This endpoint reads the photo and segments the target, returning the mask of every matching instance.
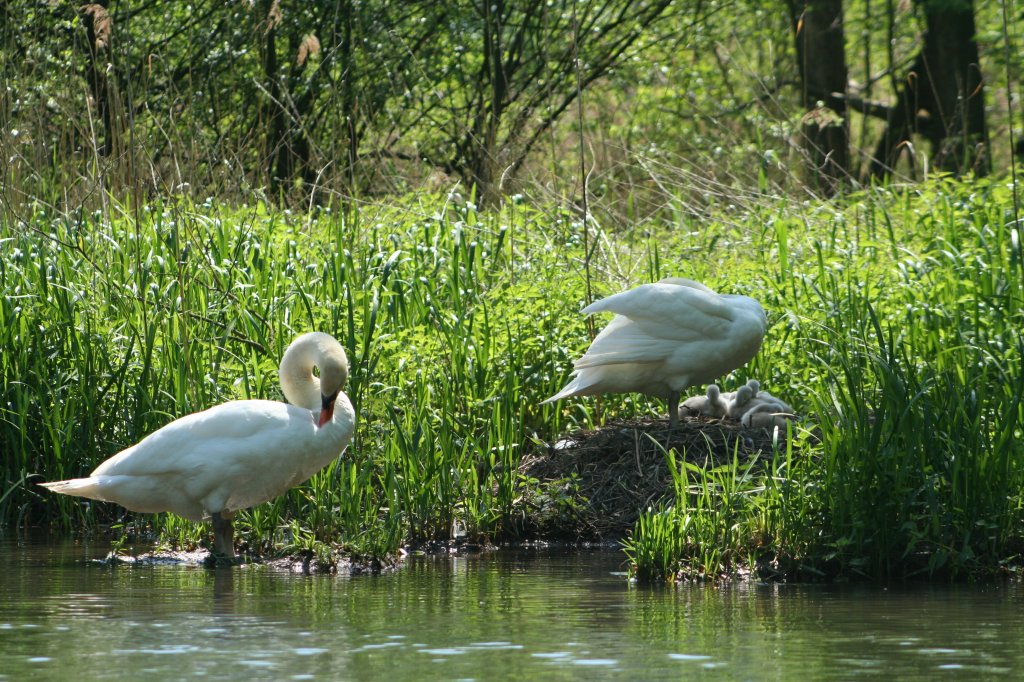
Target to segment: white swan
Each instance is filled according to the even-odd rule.
[[[584,355],[574,363],[573,379],[559,392],[543,402],[550,402],[569,397],[614,392],[636,392],[668,398],[670,428],[678,425],[680,392],[691,385],[708,383],[748,362],[759,349],[767,324],[765,313],[758,302],[746,296],[718,294],[700,283],[685,278],[667,278],[653,284],[647,284],[597,301],[581,311],[587,315],[600,312],[617,313],[609,324],[600,332]]]
[[[232,519],[236,511],[270,500],[313,475],[344,452],[354,433],[355,415],[349,399],[341,390],[348,378],[348,362],[342,346],[329,334],[314,332],[297,337],[284,353],[279,372],[282,389],[290,404],[265,400],[235,400],[177,419],[100,464],[88,477],[41,484],[54,492],[113,502],[137,512],[171,512],[195,521],[210,515],[214,527],[214,554],[234,558]],[[319,368],[319,378],[313,375],[313,367]]]
[[[696,396],[689,398],[682,403],[682,408],[690,414],[694,414],[714,418],[721,418],[726,415],[728,408],[727,402],[723,399],[720,388],[717,384],[711,384],[707,387],[705,395]]]

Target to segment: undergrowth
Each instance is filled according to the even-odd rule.
[[[634,576],[652,580],[698,579],[754,571],[762,577],[958,577],[1001,574],[1020,565],[1024,363],[1019,331],[1022,319],[1021,245],[1008,188],[998,183],[964,186],[939,182],[923,191],[862,195],[841,208],[822,208],[797,218],[778,214],[763,221],[766,250],[762,262],[770,293],[761,299],[782,318],[770,333],[773,343],[758,359],[783,370],[783,393],[796,399],[805,418],[799,427],[809,439],[797,452],[769,453],[760,473],[753,476],[746,462],[712,470],[686,466],[670,501],[641,518],[626,545]]]
[[[442,195],[292,214],[256,205],[238,208],[170,200],[88,214],[56,212],[39,204],[0,226],[0,447],[3,451],[0,517],[7,526],[49,525],[65,532],[127,523],[185,546],[202,542],[205,529],[169,515],[135,516],[104,504],[43,494],[35,482],[78,476],[171,419],[225,400],[254,397],[281,399],[275,371],[282,351],[295,335],[315,328],[334,334],[347,349],[353,369],[347,391],[358,413],[357,436],[343,457],[285,496],[239,515],[239,536],[251,549],[320,552],[327,544],[366,554],[391,552],[400,545],[452,539],[516,539],[528,502],[548,494],[518,470],[525,442],[556,440],[569,430],[599,425],[604,417],[651,417],[665,408],[637,394],[538,404],[558,389],[589,339],[579,309],[586,299],[586,260],[598,297],[671,274],[696,278],[723,292],[754,295],[769,312],[770,328],[759,356],[724,383],[755,378],[803,415],[783,450],[706,469],[692,465],[683,453],[665,453],[676,476],[675,490],[642,518],[625,546],[636,576],[653,579],[728,575],[747,569],[775,576],[956,576],[995,573],[1015,564],[1021,547],[1022,291],[1020,239],[1008,187],[995,181],[962,185],[939,181],[911,190],[874,190],[820,205],[770,198],[697,216],[680,210],[669,225],[653,221],[624,233],[581,222],[561,210],[509,202],[501,211],[479,213],[470,202]]]

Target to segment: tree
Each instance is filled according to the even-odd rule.
[[[843,10],[841,0],[815,0],[808,2],[789,0],[789,7],[793,22],[802,94],[802,103],[806,112],[802,124],[803,146],[814,183],[827,194],[832,194],[841,182],[849,176],[849,124],[846,111],[847,69],[844,48]]]
[[[587,87],[643,46],[649,27],[666,16],[672,0],[607,0],[582,4],[571,0],[524,0],[516,3],[503,0],[464,1],[451,3],[422,3],[429,6],[444,7],[444,17],[437,23],[447,29],[443,44],[451,51],[451,58],[417,62],[428,74],[429,97],[434,104],[420,108],[435,126],[432,135],[418,146],[420,156],[436,166],[459,176],[467,185],[476,186],[482,203],[493,203],[501,193],[505,179],[515,175],[534,146]]]
[[[104,157],[112,152],[115,141],[112,95],[106,67],[110,62],[110,46],[112,35],[112,20],[106,8],[103,4],[84,4],[78,9],[87,35],[87,49],[88,59],[87,80],[95,107],[98,111],[103,128],[103,142],[97,145],[97,153]]]
[[[935,167],[960,175],[970,170],[981,176],[987,173],[990,163],[984,105],[984,80],[980,70],[972,0],[917,0],[914,7],[923,14],[925,26],[922,48],[899,86],[896,104],[886,110],[886,129],[875,150],[871,166],[872,176],[888,177],[914,132],[929,140]]]

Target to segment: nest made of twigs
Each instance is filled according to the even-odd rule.
[[[678,428],[669,429],[667,420],[613,422],[597,430],[575,432],[554,443],[537,443],[523,458],[519,473],[537,481],[540,487],[559,487],[562,496],[543,495],[543,504],[534,504],[535,520],[527,525],[540,539],[607,541],[622,539],[633,528],[640,513],[656,503],[673,495],[673,479],[666,462],[665,452],[675,449],[677,461],[685,460],[702,467],[728,463],[735,457],[744,462],[756,454],[785,447],[786,429],[746,428],[736,421],[692,417],[681,419]],[[561,511],[550,507],[561,503]]]

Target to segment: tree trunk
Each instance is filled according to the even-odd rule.
[[[469,135],[465,142],[468,159],[468,180],[475,186],[477,203],[482,206],[494,206],[501,200],[498,135],[507,103],[507,77],[502,40],[504,8],[502,0],[494,2],[484,2],[481,6],[483,25],[483,60],[481,68],[481,80],[489,86],[490,92],[481,90],[480,106]]]
[[[980,71],[972,0],[919,0],[916,4],[924,13],[926,28],[922,47],[898,93],[897,105],[890,111],[885,132],[876,149],[871,168],[873,176],[884,177],[892,173],[903,147],[909,144],[913,133],[920,134],[929,141],[934,164],[937,168],[959,175],[972,170],[977,175],[987,175],[990,161],[984,107],[983,79]]]
[[[340,61],[342,72],[341,84],[342,88],[341,98],[343,127],[346,137],[346,157],[345,176],[349,194],[353,199],[356,195],[356,165],[358,158],[358,134],[356,122],[357,110],[356,88],[357,84],[353,45],[354,37],[354,10],[349,0],[345,0],[338,11],[337,19],[343,23],[340,44]],[[336,26],[335,37],[339,33]]]
[[[112,20],[106,8],[100,4],[85,4],[79,9],[87,34],[89,57],[88,80],[93,101],[103,126],[103,141],[96,144],[97,153],[101,156],[110,155],[113,150],[115,140],[111,96],[106,67],[110,59],[110,42],[112,35]]]
[[[276,0],[266,0],[261,14],[266,23],[263,39],[263,65],[265,86],[269,100],[265,108],[266,115],[265,122],[267,129],[264,159],[270,189],[274,194],[279,189],[280,171],[279,151],[285,146],[285,113],[281,97],[280,78],[277,50],[277,28],[281,21],[280,7]]]
[[[803,91],[803,104],[806,110],[802,127],[803,144],[813,184],[826,194],[833,194],[849,175],[849,124],[846,110],[847,68],[844,49],[843,11],[841,0],[817,0],[801,3],[790,0],[790,7],[796,33],[796,46]]]
[[[266,29],[263,45],[263,75],[269,100],[267,106],[266,164],[271,193],[276,194],[291,181],[298,177],[308,184],[315,180],[309,164],[311,145],[303,125],[315,94],[308,90],[300,95],[296,93],[293,86],[305,65],[306,53],[301,64],[297,62],[297,57],[305,39],[297,33],[298,29],[294,24],[287,25],[291,30],[288,43],[287,57],[283,63],[278,54],[278,38],[280,30],[285,24],[279,3],[271,0],[266,13]],[[289,70],[283,67],[290,62],[292,66]]]

